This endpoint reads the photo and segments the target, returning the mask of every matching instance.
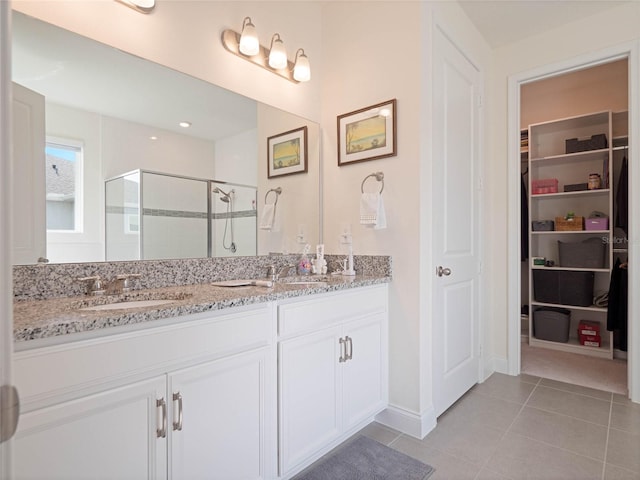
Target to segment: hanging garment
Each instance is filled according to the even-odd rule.
[[[528,200],[524,177],[521,177],[521,261],[525,261],[528,257],[529,243],[529,229]]]
[[[610,286],[608,297],[607,326],[607,331],[617,331],[619,335],[619,343],[618,348],[623,351],[627,351],[627,334],[628,330],[627,321],[628,279],[628,272],[626,267],[623,268],[620,259],[617,259],[611,275]]]
[[[617,187],[616,202],[616,215],[615,226],[623,229],[628,236],[628,162],[626,156],[623,159]]]

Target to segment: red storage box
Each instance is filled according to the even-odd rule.
[[[558,180],[554,178],[550,179],[544,179],[532,180],[531,190],[531,194],[536,195],[541,194],[558,193]]]
[[[585,335],[588,336],[594,336],[600,334],[600,323],[595,321],[580,320],[578,327],[578,334],[581,336]]]
[[[599,347],[601,346],[601,339],[600,335],[581,335],[579,336],[580,342],[580,344],[584,346]]]
[[[585,226],[585,230],[608,230],[609,226],[609,219],[606,217],[602,217],[600,218],[588,218],[584,219]]]

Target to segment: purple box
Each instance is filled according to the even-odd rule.
[[[609,226],[609,219],[606,217],[601,217],[599,218],[587,218],[584,220],[585,224],[585,230],[608,230]]]

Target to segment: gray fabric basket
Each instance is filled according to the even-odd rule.
[[[542,340],[552,341],[565,343],[569,340],[570,322],[571,311],[567,309],[548,307],[545,307],[534,310],[533,314],[533,334],[535,338]]]
[[[540,269],[533,269],[533,291],[535,301],[546,303],[580,306],[589,306],[593,305],[593,289],[595,276],[593,272],[573,271],[564,271]]]
[[[559,259],[559,266],[563,267],[584,268],[604,268],[607,250],[607,246],[601,237],[592,237],[580,242],[566,242],[558,241]]]

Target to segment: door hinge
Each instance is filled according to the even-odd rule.
[[[478,95],[477,98],[477,106],[478,108],[482,108],[483,106],[483,97],[482,95]]]

